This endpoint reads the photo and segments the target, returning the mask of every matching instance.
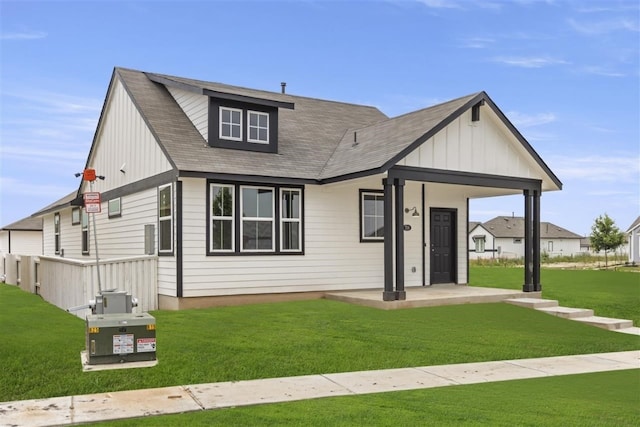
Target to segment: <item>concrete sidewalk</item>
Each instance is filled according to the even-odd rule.
[[[621,352],[473,363],[328,374],[180,386],[51,398],[0,403],[0,426],[43,426],[64,425],[215,409],[221,408],[301,400],[334,396],[355,395],[489,382],[640,368],[640,351]]]

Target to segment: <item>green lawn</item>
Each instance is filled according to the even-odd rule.
[[[124,427],[129,426],[209,426],[213,425],[238,426],[411,426],[427,425],[448,426],[611,426],[619,427],[640,425],[640,370],[631,370],[469,385],[355,396],[329,398],[286,403],[195,412],[185,414],[118,421],[98,424],[102,426]]]
[[[153,368],[82,373],[78,354],[84,349],[84,322],[69,314],[14,286],[0,285],[0,358],[3,368],[0,372],[0,401],[222,381],[389,368],[640,349],[640,339],[636,336],[615,333],[507,304],[483,304],[386,311],[323,300],[253,305],[172,312],[160,311],[152,313],[157,319],[158,352],[159,364]]]
[[[542,268],[541,273],[542,297],[558,300],[560,305],[569,307],[594,309],[596,316],[620,318],[632,320],[635,326],[640,326],[640,273],[627,271],[583,270],[570,270],[548,269]],[[524,281],[523,268],[487,267],[472,267],[470,271],[470,285],[515,289],[521,289]]]

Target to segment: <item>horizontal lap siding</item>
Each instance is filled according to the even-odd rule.
[[[380,177],[348,184],[324,186],[305,186],[305,255],[225,256],[206,256],[206,180],[183,179],[183,216],[184,296],[196,296],[309,291],[321,290],[367,288],[382,288],[383,266],[383,245],[379,243],[359,243],[359,189],[381,189]]]
[[[202,135],[205,140],[208,140],[208,97],[204,95],[194,93],[171,87],[167,87],[167,88],[178,104],[193,123],[196,128]]]

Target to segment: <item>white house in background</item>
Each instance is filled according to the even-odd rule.
[[[640,215],[632,224],[628,229],[626,233],[628,237],[628,246],[629,262],[637,264],[640,264]]]
[[[523,217],[505,216],[499,216],[486,222],[470,228],[469,237],[469,259],[508,258],[520,258],[524,256],[525,227],[525,221]],[[581,250],[581,236],[549,222],[541,222],[540,231],[540,244],[541,252],[553,256],[569,255],[578,254]]]
[[[468,199],[523,193],[528,225],[539,233],[540,192],[562,189],[559,180],[484,91],[390,119],[375,107],[295,96],[283,93],[257,90],[121,68],[115,68],[86,165],[106,177],[95,182],[95,190],[102,194],[102,213],[96,215],[100,258],[117,258],[156,254],[159,307],[177,309],[213,303],[227,297],[318,293],[335,290],[380,288],[382,300],[405,299],[408,286],[468,282]],[[36,214],[44,219],[45,255],[90,260],[94,256],[93,226],[80,209],[82,194],[90,190],[89,182],[82,182],[74,200],[63,201]],[[524,271],[524,291],[539,291],[539,249],[533,239],[522,243],[533,263]]]
[[[0,228],[0,253],[5,254],[28,255],[41,255],[43,252],[43,222],[42,218],[32,217],[28,217]]]

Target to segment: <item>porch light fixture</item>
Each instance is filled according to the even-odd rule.
[[[419,217],[420,215],[418,211],[417,212],[417,207],[413,206],[415,207],[409,208],[405,208],[405,213],[409,213],[409,212],[413,211],[412,215],[410,216],[415,217]]]

